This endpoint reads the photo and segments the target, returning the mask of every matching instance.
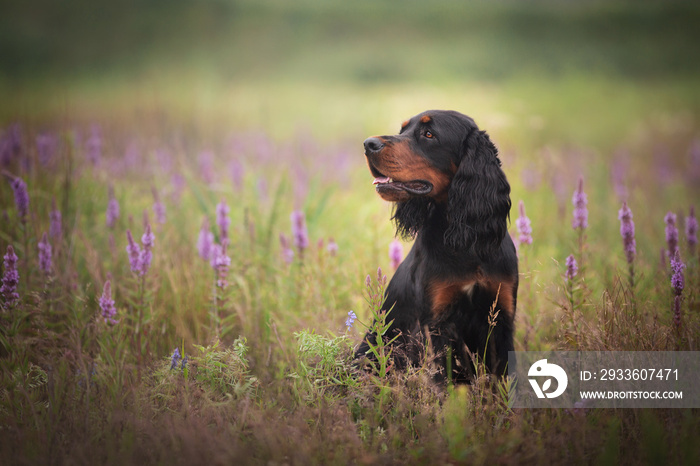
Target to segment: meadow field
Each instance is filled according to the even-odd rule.
[[[518,248],[520,273],[515,350],[700,351],[700,259],[696,219],[700,205],[700,98],[699,7],[690,2],[422,2],[220,1],[123,2],[100,6],[80,0],[59,4],[46,0],[33,7],[16,1],[0,19],[0,251],[0,464],[700,464],[698,409],[513,409],[505,382],[482,373],[469,386],[436,386],[428,364],[402,372],[385,367],[371,373],[352,366],[352,351],[371,324],[385,282],[396,270],[388,252],[395,239],[391,205],[376,196],[361,144],[370,135],[396,133],[406,118],[431,108],[454,109],[471,116],[496,144],[511,186],[510,232]],[[587,197],[587,225],[574,228],[574,193],[581,186]],[[530,245],[518,229],[521,201],[532,228]],[[621,221],[624,205],[630,209],[635,227]],[[578,262],[576,274],[566,268],[570,255]],[[403,256],[412,245],[402,239]]]

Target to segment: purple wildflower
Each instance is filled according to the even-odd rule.
[[[166,223],[166,209],[164,204],[160,200],[156,200],[153,206],[154,213],[155,217],[157,223],[162,224]]]
[[[229,269],[231,262],[231,258],[227,254],[226,247],[227,249],[227,241],[225,241],[220,245],[215,248],[215,256],[213,264],[217,277],[217,281],[216,283],[219,288],[226,288],[227,284],[227,278]]]
[[[348,312],[348,317],[345,322],[345,326],[346,326],[348,330],[352,327],[354,323],[357,318],[356,314],[352,310]]]
[[[380,286],[384,286],[385,285],[387,280],[387,276],[383,274],[381,267],[378,267],[377,272],[377,281]]]
[[[672,212],[668,212],[664,219],[666,226],[665,230],[666,236],[666,240],[668,248],[667,251],[667,255],[669,258],[673,258],[678,248],[678,230],[676,226],[676,222],[677,218],[676,214]]]
[[[36,146],[38,159],[40,163],[44,166],[48,165],[52,160],[56,150],[57,146],[57,142],[56,137],[50,134],[41,134],[36,137]]]
[[[0,135],[0,166],[6,167],[10,165],[12,161],[13,155],[10,146],[9,140],[4,135]]]
[[[681,303],[682,299],[680,295],[676,295],[675,297],[674,295],[674,316],[673,320],[676,327],[676,328],[680,328],[681,322]]]
[[[681,308],[682,292],[685,284],[683,270],[685,266],[681,260],[680,254],[677,250],[675,254],[671,259],[671,263],[672,275],[671,282],[674,292],[674,322],[677,328],[681,326]]]
[[[685,266],[680,257],[680,254],[677,250],[676,253],[671,259],[671,263],[672,275],[671,283],[674,290],[675,295],[680,295],[684,288],[684,277],[683,270]]]
[[[198,252],[201,258],[208,261],[211,259],[213,246],[214,242],[214,236],[209,227],[209,222],[206,218],[202,224],[199,234],[197,245]]]
[[[52,210],[49,215],[50,219],[50,225],[49,234],[52,238],[56,239],[60,239],[62,235],[62,219],[61,212],[56,208],[55,198],[52,201]]]
[[[299,205],[303,202],[306,197],[308,193],[309,185],[309,175],[303,166],[297,163],[294,168],[294,175],[296,179],[294,185],[294,194],[295,204]]]
[[[86,156],[88,161],[94,165],[99,165],[101,160],[102,152],[102,140],[100,128],[98,125],[93,125],[91,129],[91,134],[86,143]]]
[[[112,299],[111,284],[110,280],[107,280],[104,285],[103,289],[103,293],[99,299],[99,305],[102,311],[102,316],[104,319],[105,323],[115,324],[119,322],[113,318],[117,315],[117,310],[115,306],[115,301]]]
[[[694,206],[691,206],[689,214],[685,220],[685,228],[686,236],[689,248],[692,255],[698,242],[697,234],[698,230],[698,222],[695,215],[695,210]]]
[[[186,186],[186,181],[184,177],[179,173],[174,173],[171,178],[171,183],[173,187],[172,198],[175,203],[179,203],[181,197],[184,190]]]
[[[574,206],[574,211],[573,215],[574,217],[572,225],[574,229],[586,229],[588,225],[587,197],[583,189],[583,180],[582,176],[579,180],[578,188],[573,195],[572,202]]]
[[[298,210],[292,212],[290,217],[292,225],[292,233],[294,245],[298,250],[301,255],[305,249],[309,247],[309,242],[308,233],[305,221],[305,216],[303,212]]]
[[[0,139],[0,163],[6,166],[10,164],[13,158],[20,155],[22,150],[22,139],[21,128],[18,122],[9,126],[6,131]]]
[[[371,286],[371,276],[368,274],[366,277],[365,282],[365,286],[368,288],[372,287]]]
[[[221,251],[221,245],[214,243],[212,246],[211,252],[209,260],[211,266],[214,270],[216,267],[216,261]]]
[[[335,242],[334,238],[330,237],[328,241],[327,250],[331,256],[336,256],[337,253],[339,248],[338,247],[337,243]]]
[[[184,371],[187,365],[188,361],[188,357],[186,354],[185,356],[182,360],[181,365],[181,370]]]
[[[199,153],[199,159],[198,159],[200,174],[202,178],[206,184],[212,184],[214,180],[215,176],[214,163],[214,154],[210,151],[203,151]]]
[[[8,127],[6,131],[0,137],[0,165],[4,166],[8,166],[12,163],[13,159],[21,153],[21,127],[17,122]]]
[[[626,202],[623,202],[622,208],[619,210],[618,217],[621,223],[620,229],[620,233],[623,239],[623,244],[626,257],[628,264],[632,264],[636,253],[635,227],[632,219],[633,215],[631,210],[628,206]]]
[[[119,204],[117,200],[114,196],[113,188],[110,185],[109,190],[109,199],[106,212],[106,226],[111,229],[115,226],[118,219],[120,215],[120,208]]]
[[[181,357],[179,350],[179,348],[175,348],[175,349],[171,357],[171,370],[172,370],[176,369],[179,361],[180,361]]]
[[[294,250],[290,248],[290,242],[288,238],[284,234],[280,233],[279,240],[280,238],[280,244],[282,248],[282,257],[285,263],[289,264],[293,262],[294,256]]]
[[[223,199],[216,207],[217,224],[219,228],[220,235],[221,241],[228,239],[229,235],[229,226],[231,221],[228,215],[230,210],[225,201]]]
[[[516,221],[516,224],[519,235],[519,240],[520,244],[532,244],[533,239],[531,235],[532,233],[531,223],[530,219],[526,216],[524,203],[521,199],[519,202],[519,217]]]
[[[403,259],[403,245],[398,239],[394,239],[390,244],[389,249],[389,256],[391,263],[392,269],[396,270],[401,263]]]
[[[152,250],[155,239],[155,235],[153,233],[149,224],[147,224],[143,235],[141,241],[143,247],[140,252],[139,264],[140,266],[140,275],[143,276],[147,273],[150,267],[152,259]]]
[[[578,267],[577,263],[573,254],[572,254],[566,258],[566,268],[565,277],[566,281],[572,280],[576,276],[578,272]]]
[[[166,224],[166,208],[160,199],[160,197],[156,189],[154,187],[152,190],[155,202],[154,201],[153,207],[154,215],[157,223],[162,224]]]
[[[140,259],[141,255],[141,251],[139,246],[134,240],[131,232],[127,229],[127,234],[128,244],[126,250],[129,256],[131,271],[135,273],[140,273],[141,268]]]
[[[12,246],[8,244],[7,252],[4,256],[4,272],[0,289],[0,295],[2,295],[7,305],[10,306],[14,305],[20,298],[17,289],[19,282],[19,273],[17,270],[17,264],[18,258],[16,255]]]
[[[26,184],[20,177],[15,177],[11,182],[11,186],[14,192],[15,202],[20,220],[24,223],[28,214],[29,210],[29,197]]]
[[[230,174],[234,187],[236,191],[240,191],[242,189],[243,185],[244,170],[243,166],[239,160],[233,159],[235,160],[231,160],[228,166]]]
[[[48,236],[46,232],[45,232],[42,237],[37,246],[39,251],[38,255],[39,259],[39,264],[40,268],[44,273],[48,274],[51,272],[52,264],[52,249],[51,245],[48,240]]]

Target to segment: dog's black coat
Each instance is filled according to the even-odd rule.
[[[400,335],[394,344],[395,364],[399,367],[421,361],[426,341],[430,344],[438,370],[437,380],[445,380],[447,367],[451,367],[451,378],[456,381],[470,381],[473,369],[471,355],[478,355],[491,373],[501,375],[506,371],[508,352],[514,349],[513,338],[518,282],[518,264],[515,248],[507,229],[510,207],[510,189],[495,148],[486,133],[480,130],[471,118],[454,111],[426,111],[404,123],[399,135],[368,138],[365,142],[365,154],[380,197],[396,203],[393,217],[400,235],[415,238],[414,246],[396,271],[386,290],[385,310],[392,309],[387,320],[394,319],[386,339]],[[355,358],[370,357],[368,341],[375,343],[374,334],[368,333],[356,351]],[[494,305],[499,314],[489,338],[489,314]],[[447,354],[453,358],[448,365]]]

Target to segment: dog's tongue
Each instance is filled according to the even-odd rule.
[[[390,182],[390,178],[388,177],[376,177],[373,182],[373,185],[388,183]]]

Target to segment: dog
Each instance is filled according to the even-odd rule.
[[[432,349],[436,380],[469,383],[474,375],[474,356],[483,361],[489,373],[500,376],[506,375],[508,352],[514,350],[513,338],[518,286],[518,263],[515,246],[507,230],[511,205],[510,186],[502,169],[497,150],[485,131],[480,131],[472,118],[454,111],[430,110],[419,114],[404,122],[398,135],[370,137],[364,141],[365,155],[376,191],[382,199],[395,203],[392,219],[400,236],[416,240],[386,288],[383,311],[389,311],[386,321],[392,323],[383,338],[392,344],[395,368],[421,364],[426,354],[425,344]],[[370,344],[376,344],[376,335],[368,331],[355,353],[356,360],[371,356]]]

